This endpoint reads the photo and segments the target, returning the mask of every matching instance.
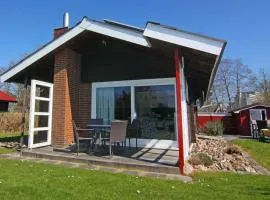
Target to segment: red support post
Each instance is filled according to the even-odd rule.
[[[180,173],[183,174],[184,174],[184,151],[183,132],[182,113],[182,99],[181,76],[181,69],[182,65],[181,52],[178,48],[175,48],[173,53],[174,53],[175,72],[176,80],[176,101],[177,108],[176,112],[177,116],[177,127],[178,137],[179,157],[179,163]]]

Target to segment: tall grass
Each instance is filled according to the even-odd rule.
[[[3,112],[5,113],[0,113],[0,133],[11,133],[9,134],[17,133],[21,131],[22,123],[22,113],[14,112]],[[26,116],[26,130],[28,127],[28,116]]]

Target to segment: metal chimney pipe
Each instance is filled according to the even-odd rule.
[[[69,28],[69,13],[67,12],[64,13],[63,23],[63,27],[65,27]]]

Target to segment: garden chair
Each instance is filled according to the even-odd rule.
[[[112,154],[112,144],[114,143],[118,143],[125,142],[126,138],[127,129],[128,121],[114,120],[116,121],[112,121],[111,128],[109,131],[109,151],[110,157]]]
[[[127,136],[129,140],[129,149],[130,147],[130,140],[131,138],[135,138],[136,140],[136,149],[138,146],[137,141],[141,136],[142,131],[141,130],[140,124],[138,119],[135,119],[131,122],[133,123],[129,123],[127,129]]]
[[[75,122],[73,121],[72,120],[73,126],[73,127],[75,134],[77,150],[77,156],[78,156],[80,145],[80,141],[89,141],[89,154],[91,150],[91,145],[93,142],[95,138],[94,137],[94,130],[92,129],[84,129],[77,127]],[[91,136],[88,135],[90,134]]]

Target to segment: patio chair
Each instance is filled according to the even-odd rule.
[[[116,143],[125,142],[126,138],[127,128],[128,121],[124,121],[116,120],[114,121],[112,121],[111,130],[110,128],[109,137],[109,151],[110,157],[112,154],[112,143]]]
[[[94,130],[92,129],[84,129],[77,127],[75,122],[73,121],[72,120],[73,126],[73,127],[75,134],[77,150],[77,156],[78,156],[80,145],[80,141],[89,141],[89,154],[91,150],[91,143],[93,143],[94,139]],[[91,136],[90,137],[87,135],[91,134]],[[84,133],[86,134],[81,134]]]
[[[142,137],[141,136],[142,131],[141,130],[140,124],[138,119],[135,119],[131,122],[133,123],[129,123],[127,129],[127,136],[129,140],[129,149],[130,147],[130,140],[131,138],[135,138],[136,140],[136,148],[138,147],[137,142],[138,138]]]

